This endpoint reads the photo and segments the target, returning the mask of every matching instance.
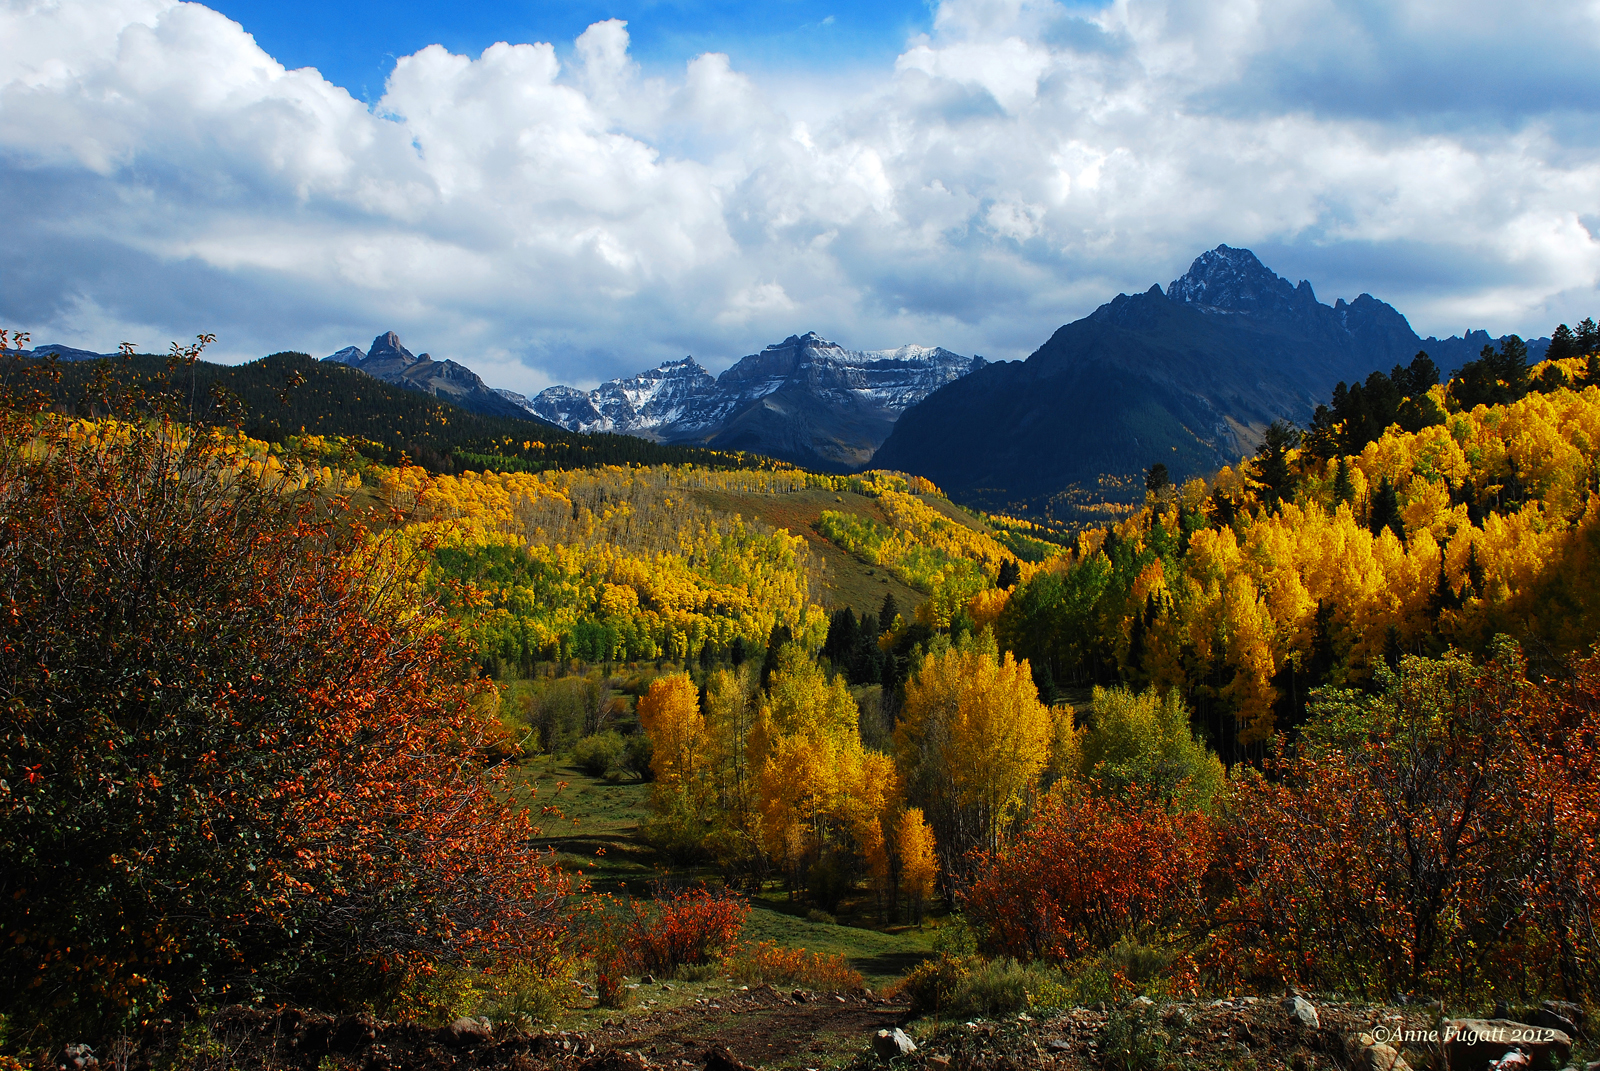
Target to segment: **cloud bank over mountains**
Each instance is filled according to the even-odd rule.
[[[1368,290],[1397,306],[1424,336],[1478,327],[1535,334],[1600,309],[1600,3],[1334,0],[1120,0],[1103,6],[948,0],[892,65],[841,86],[826,69],[757,77],[708,52],[668,76],[649,75],[630,59],[624,23],[593,24],[562,63],[551,43],[498,44],[471,58],[434,46],[401,58],[372,109],[309,69],[285,70],[237,24],[198,4],[150,0],[0,0],[0,227],[0,318],[39,337],[105,350],[124,338],[151,350],[204,330],[220,334],[219,353],[241,359],[284,347],[324,354],[390,325],[441,357],[465,361],[493,385],[530,392],[556,381],[586,385],[689,353],[715,371],[768,342],[811,327],[860,349],[920,342],[1001,359],[1025,356],[1055,329],[1109,297],[1176,276],[1200,248],[1247,245],[1290,278],[1310,277],[1323,301]]]

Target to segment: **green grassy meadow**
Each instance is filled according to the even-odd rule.
[[[618,781],[588,774],[558,758],[538,755],[520,764],[520,784],[537,790],[535,806],[557,806],[562,814],[545,817],[542,840],[555,852],[561,869],[584,880],[592,892],[626,895],[646,892],[651,883],[669,874],[676,879],[720,881],[720,875],[711,864],[671,865],[640,837],[640,826],[650,818],[650,786],[627,775]],[[750,942],[766,942],[830,955],[841,954],[872,988],[880,989],[932,954],[937,918],[921,925],[881,926],[865,916],[868,905],[866,896],[845,900],[837,922],[812,921],[808,906],[793,900],[779,884],[771,883],[750,900],[751,911],[741,939]]]

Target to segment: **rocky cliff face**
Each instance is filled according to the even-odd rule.
[[[376,337],[368,351],[353,346],[342,349],[323,360],[348,365],[385,382],[427,393],[471,411],[496,416],[529,417],[528,411],[490,388],[471,370],[451,360],[435,361],[427,354],[415,355],[405,348],[394,331]]]
[[[689,357],[633,376],[610,381],[591,391],[552,386],[524,405],[530,412],[570,430],[609,431],[648,436],[665,442],[700,443],[722,449],[753,451],[820,468],[849,471],[866,463],[900,414],[936,389],[985,364],[982,358],[968,358],[940,348],[910,345],[883,351],[853,351],[808,332],[747,356],[716,378]]]

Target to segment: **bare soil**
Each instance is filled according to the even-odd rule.
[[[433,1028],[300,1012],[231,1008],[212,1016],[200,1041],[194,1031],[171,1027],[133,1053],[103,1054],[101,1066],[119,1071],[483,1071],[635,1071],[693,1067],[716,1071],[746,1071],[750,1068],[874,1071],[885,1064],[870,1049],[876,1031],[905,1025],[918,1050],[893,1062],[902,1071],[1013,1071],[1024,1068],[1097,1071],[1344,1071],[1352,1067],[1346,1040],[1362,1033],[1395,1036],[1398,1031],[1426,1032],[1436,1025],[1437,1006],[1389,1007],[1313,1000],[1321,1022],[1309,1028],[1293,1020],[1277,1000],[1247,998],[1153,1005],[1139,1000],[1113,1007],[1074,1008],[1047,1016],[1017,1015],[998,1021],[907,1023],[908,1008],[870,993],[820,994],[760,986],[666,1008],[645,1007],[591,1030],[524,1034],[510,1027]],[[1442,1053],[1427,1045],[1401,1047],[1410,1068],[1442,1069]],[[31,1063],[40,1071],[56,1071],[64,1062],[59,1054],[42,1054]],[[1572,1057],[1576,1067],[1595,1055],[1586,1038]]]

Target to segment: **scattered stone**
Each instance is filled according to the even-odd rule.
[[[891,1031],[886,1029],[877,1031],[873,1039],[872,1046],[875,1053],[886,1062],[908,1055],[916,1051],[915,1042],[898,1027]]]
[[[726,1046],[712,1046],[706,1050],[704,1057],[704,1065],[705,1071],[754,1071],[751,1067],[738,1060]]]
[[[841,1004],[848,1003],[845,997],[838,994],[834,994],[833,999],[836,1002]]]
[[[1357,1071],[1412,1071],[1396,1049],[1386,1044],[1379,1042],[1370,1034],[1363,1033],[1350,1036],[1347,1043],[1349,1056]]]
[[[1574,1024],[1580,1032],[1587,1028],[1587,1014],[1585,1009],[1580,1005],[1571,1002],[1551,1000],[1543,1000],[1539,1009],[1565,1018]]]
[[[1518,1049],[1513,1049],[1488,1065],[1491,1071],[1532,1071],[1532,1060],[1527,1054]]]
[[[471,1047],[488,1042],[492,1036],[491,1028],[479,1020],[463,1017],[455,1020],[446,1029],[447,1040],[453,1045],[460,1047]]]
[[[792,999],[797,1003],[808,1003],[808,995],[802,990],[796,989],[791,994]]]
[[[942,1071],[950,1066],[951,1061],[949,1057],[944,1055],[936,1055],[928,1058],[927,1062],[928,1066],[939,1069]]]
[[[1444,1024],[1444,1040],[1449,1071],[1486,1071],[1491,1065],[1513,1049],[1520,1050],[1530,1056],[1534,1070],[1562,1067],[1571,1054],[1571,1036],[1564,1031],[1522,1023],[1507,1019],[1456,1019]]]
[[[644,984],[653,984],[655,980],[652,975],[646,974],[641,977],[640,981]]]
[[[1047,1042],[1045,1048],[1052,1053],[1063,1053],[1071,1051],[1072,1047],[1071,1043],[1063,1039],[1054,1039]]]
[[[1298,995],[1294,995],[1285,998],[1281,1004],[1290,1019],[1306,1029],[1320,1029],[1320,1021],[1318,1013],[1314,1005],[1303,997]]]
[[[644,1071],[648,1066],[641,1057],[633,1053],[621,1050],[612,1050],[591,1058],[578,1065],[580,1071]]]

